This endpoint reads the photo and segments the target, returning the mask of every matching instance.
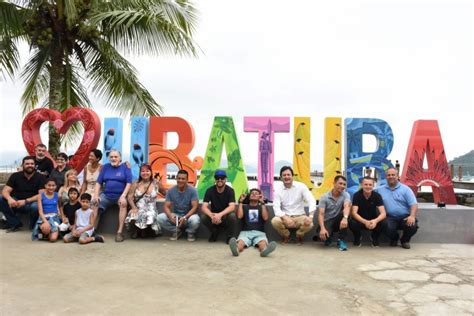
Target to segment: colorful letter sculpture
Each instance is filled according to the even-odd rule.
[[[304,183],[314,195],[314,184],[312,180],[310,174],[311,172],[310,167],[310,150],[311,128],[311,121],[309,117],[294,117],[294,143],[293,164],[294,176],[295,180],[299,181]]]
[[[324,177],[320,186],[318,186],[313,192],[317,200],[325,193],[332,189],[334,178],[338,175],[342,175],[341,156],[341,150],[342,144],[341,140],[342,130],[342,119],[338,117],[329,117],[325,119],[324,152]]]
[[[84,135],[80,144],[76,152],[70,162],[70,165],[79,172],[84,168],[88,161],[88,157],[91,150],[96,148],[100,138],[100,131],[101,125],[100,120],[94,111],[85,108],[73,107],[61,113],[54,110],[43,108],[34,110],[28,113],[22,124],[22,135],[25,146],[30,155],[34,155],[34,149],[36,145],[42,143],[40,133],[40,128],[43,123],[48,121],[53,123],[53,125],[60,134],[65,134],[74,122],[81,122],[84,129]],[[48,152],[47,157],[52,158]],[[52,159],[53,163],[56,160]]]
[[[416,120],[414,124],[408,148],[401,178],[402,182],[410,187],[416,195],[418,187],[426,185],[431,186],[435,203],[443,202],[449,204],[457,204],[454,192],[454,188],[450,173],[438,124],[436,120]],[[427,171],[423,167],[423,163],[425,154],[428,166]]]
[[[241,194],[248,191],[247,178],[241,155],[233,121],[231,117],[215,117],[210,135],[208,144],[197,188],[199,196],[202,200],[207,189],[215,184],[214,175],[215,169],[222,169],[226,171],[227,175],[227,181],[232,183],[232,186],[235,192],[235,198],[238,199]],[[223,148],[225,143],[227,159],[227,168],[220,168]]]
[[[167,175],[167,164],[175,164],[180,169],[185,169],[188,173],[188,183],[195,186],[197,181],[197,177],[196,170],[199,164],[199,157],[196,157],[192,162],[188,156],[193,148],[195,140],[193,127],[184,119],[177,117],[150,117],[150,133],[149,162],[154,173],[159,173],[163,185],[167,187],[172,186],[166,183]],[[169,132],[177,132],[179,140],[176,149],[168,149],[167,144],[167,137]]]
[[[385,176],[385,171],[390,167],[394,167],[387,158],[393,147],[394,140],[392,130],[387,122],[379,119],[361,118],[345,118],[346,134],[346,163],[347,191],[352,195],[359,189],[359,185],[365,167],[375,168],[378,174],[377,185],[382,185],[386,183]],[[363,134],[369,134],[375,136],[377,143],[377,148],[375,152],[369,153],[363,151]]]
[[[132,117],[131,124],[130,161],[133,178],[134,180],[138,179],[140,166],[144,163],[148,162],[148,147],[149,142],[148,138],[149,130],[149,119],[146,117]]]
[[[274,165],[274,133],[279,132],[289,132],[289,128],[290,124],[289,117],[244,117],[244,132],[258,132],[259,141],[258,166],[258,185],[266,198],[273,200]]]
[[[102,161],[104,163],[108,163],[108,156],[111,150],[118,150],[122,155],[122,149],[123,127],[123,120],[120,118],[104,118],[104,132],[103,145],[104,153]]]

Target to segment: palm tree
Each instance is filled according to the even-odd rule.
[[[7,75],[13,80],[21,68],[20,78],[25,82],[25,88],[21,100],[21,107],[24,115],[39,105],[61,111],[74,106],[91,107],[88,91],[103,99],[107,107],[116,111],[120,116],[133,115],[146,115],[155,116],[163,113],[160,106],[138,79],[136,70],[121,54],[135,55],[148,54],[154,55],[173,54],[196,56],[197,49],[192,37],[197,19],[197,12],[190,0],[116,0],[110,1],[88,0],[56,0],[6,1],[0,0],[0,72],[4,79]],[[49,149],[52,155],[58,152],[62,140],[51,124],[49,128]],[[30,48],[30,58],[24,66],[20,67],[20,55],[18,47],[21,42],[26,42]],[[77,136],[80,131],[80,126],[76,125],[73,130],[72,137]],[[66,141],[72,141],[70,136]]]

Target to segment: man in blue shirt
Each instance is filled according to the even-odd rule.
[[[132,176],[130,168],[125,164],[121,164],[121,155],[119,151],[115,150],[111,150],[108,157],[110,162],[104,165],[101,170],[97,179],[94,195],[92,203],[96,205],[98,204],[99,216],[110,206],[115,205],[119,205],[119,222],[115,242],[122,242],[124,238],[122,233],[127,212],[127,202],[126,198],[132,182]],[[99,192],[102,186],[104,187],[102,193]],[[98,219],[96,219],[96,227],[98,224]]]
[[[177,240],[180,236],[182,234],[183,228],[186,228],[187,240],[191,242],[195,240],[195,236],[200,224],[200,217],[196,214],[199,203],[197,191],[195,188],[188,184],[188,172],[185,170],[179,170],[177,174],[177,185],[168,190],[164,207],[164,213],[158,214],[158,221],[165,230],[173,232],[170,240]]]
[[[398,243],[399,235],[397,231],[402,229],[403,233],[400,239],[401,245],[404,249],[410,249],[410,239],[418,231],[418,226],[416,217],[417,207],[417,200],[412,190],[407,186],[399,182],[398,170],[395,168],[389,168],[386,173],[387,184],[377,189],[377,192],[382,196],[387,216],[386,220],[382,223],[384,231],[390,239],[390,245],[395,247]]]

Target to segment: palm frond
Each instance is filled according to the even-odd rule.
[[[92,88],[93,93],[104,99],[106,106],[117,112],[122,116],[139,116],[143,115],[156,116],[162,114],[162,109],[142,84],[138,80],[136,71],[132,65],[115,50],[107,41],[100,40],[95,43],[89,43],[89,45],[83,47],[89,67],[87,72]]]
[[[150,0],[134,0],[132,1],[117,1],[109,4],[108,9],[91,15],[91,23],[102,24],[103,33],[113,46],[126,53],[138,55],[143,54],[150,54],[159,55],[164,54],[197,55],[196,49],[197,45],[193,42],[192,35],[197,20],[195,8],[187,1],[178,2],[169,0],[156,1]]]
[[[23,8],[11,3],[0,1],[0,37],[8,37],[12,38],[26,34],[25,33],[24,22],[29,10]]]
[[[21,74],[21,78],[25,83],[25,90],[22,95],[21,100],[21,108],[24,115],[35,108],[40,100],[45,98],[49,92],[49,69],[50,65],[49,63],[51,54],[50,51],[50,47],[46,47],[43,49],[34,49],[33,54],[29,61],[26,64]]]
[[[3,37],[0,41],[0,74],[4,79],[8,75],[12,79],[13,79],[20,66],[19,61],[20,63],[20,57],[16,43],[16,41],[9,37]]]
[[[66,23],[69,27],[73,25],[77,21],[77,17],[78,11],[77,13],[76,5],[74,0],[63,0],[64,6],[64,12],[66,20]]]

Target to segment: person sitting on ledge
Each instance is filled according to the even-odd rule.
[[[134,239],[138,237],[144,238],[148,235],[155,237],[161,233],[161,227],[158,218],[157,199],[159,193],[166,194],[166,190],[161,184],[161,183],[152,177],[152,170],[150,165],[146,164],[141,164],[138,180],[133,183],[128,194],[128,202],[131,208],[125,221],[127,224],[131,233],[131,238]]]
[[[325,246],[328,247],[332,244],[332,236],[334,232],[338,232],[338,236],[337,245],[339,250],[343,251],[347,250],[347,245],[344,238],[347,236],[348,225],[348,221],[351,203],[350,196],[345,190],[346,186],[346,177],[339,175],[334,178],[333,189],[321,196],[319,203],[319,212],[318,217],[319,229],[319,238],[323,241]]]
[[[65,174],[69,169],[70,171],[71,167],[67,165],[68,160],[68,156],[64,153],[59,153],[56,157],[56,162],[57,166],[52,171],[48,178],[50,178],[54,179],[56,183],[56,188],[57,192],[64,184],[65,178]]]
[[[132,174],[130,169],[126,164],[121,164],[121,155],[119,151],[115,150],[111,150],[108,157],[110,163],[105,164],[102,168],[96,182],[94,196],[92,200],[93,204],[98,203],[99,217],[103,214],[109,206],[116,205],[118,204],[119,208],[119,220],[117,233],[115,239],[116,242],[123,242],[124,238],[123,233],[123,228],[127,212],[127,200],[126,198],[132,182]],[[104,186],[104,191],[100,193],[101,186]],[[96,218],[96,225],[98,224],[98,220]]]
[[[196,240],[196,233],[199,227],[200,219],[196,213],[199,205],[199,200],[197,191],[195,188],[188,184],[188,172],[185,170],[179,170],[176,177],[177,185],[169,189],[166,195],[166,200],[164,204],[164,212],[158,215],[158,220],[161,226],[166,230],[172,232],[170,240],[175,241],[180,237],[184,229],[186,229],[187,236],[187,240],[191,242]]]
[[[218,235],[222,230],[226,230],[226,243],[228,243],[231,237],[235,237],[236,219],[234,211],[235,209],[235,195],[234,191],[230,186],[226,185],[227,176],[225,170],[216,170],[214,175],[215,181],[215,185],[207,189],[203,200],[202,209],[201,222],[208,228],[211,233],[211,235],[208,241],[213,242],[217,241]]]
[[[246,196],[246,194],[242,194],[239,201],[239,207],[237,213],[237,218],[242,220],[243,227],[237,239],[233,237],[230,239],[229,244],[233,256],[237,256],[247,247],[256,247],[259,249],[261,257],[267,257],[270,253],[274,251],[276,247],[276,243],[272,240],[269,244],[264,229],[264,223],[268,220],[269,216],[262,193],[259,189],[254,188],[250,190],[248,204],[244,204]]]
[[[275,186],[274,195],[273,207],[275,215],[271,222],[275,229],[282,238],[281,243],[286,245],[290,239],[290,233],[289,229],[293,228],[296,229],[296,238],[299,245],[303,244],[303,236],[313,228],[313,222],[314,212],[316,208],[316,202],[313,196],[305,184],[293,180],[294,171],[290,166],[285,166],[280,169],[280,177],[283,183],[281,186]],[[304,207],[304,202],[308,202],[309,212],[309,216],[307,216]]]
[[[418,221],[416,217],[417,207],[417,200],[412,190],[407,186],[399,182],[398,170],[395,168],[389,168],[386,172],[386,176],[387,184],[380,187],[376,190],[382,197],[387,215],[386,219],[383,223],[382,228],[385,233],[390,239],[390,246],[395,247],[398,245],[399,235],[397,230],[402,230],[403,232],[401,239],[400,237],[401,246],[405,249],[410,249],[410,240],[413,235],[415,235],[418,229]]]
[[[35,147],[35,154],[34,158],[35,164],[35,168],[37,172],[45,176],[45,177],[49,177],[49,176],[53,170],[54,166],[53,162],[46,156],[47,148],[44,144],[37,144]]]
[[[35,170],[35,158],[32,156],[25,156],[22,161],[22,171],[16,172],[11,175],[2,191],[2,195],[0,198],[0,210],[5,215],[7,223],[7,232],[17,232],[23,225],[18,217],[16,213],[21,213],[28,214],[30,218],[30,229],[32,229],[38,218],[38,209],[37,198],[39,190],[43,189],[46,182],[46,177]]]
[[[361,182],[362,189],[355,193],[353,197],[352,206],[351,217],[349,221],[349,226],[354,236],[353,245],[360,247],[361,245],[361,230],[367,230],[371,231],[371,241],[372,247],[379,247],[379,238],[382,231],[383,220],[386,218],[386,213],[384,207],[382,198],[379,193],[374,191],[374,179],[370,177],[364,177]]]

